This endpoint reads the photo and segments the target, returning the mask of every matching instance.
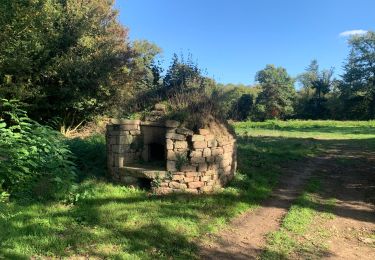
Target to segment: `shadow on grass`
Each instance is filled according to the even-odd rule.
[[[282,172],[294,161],[302,162],[307,157],[315,156],[324,148],[341,150],[348,146],[353,147],[363,147],[364,143],[371,143],[375,140],[340,140],[320,141],[312,139],[269,137],[238,137],[238,174],[234,181],[224,191],[213,194],[197,196],[184,194],[175,194],[163,196],[153,196],[144,191],[131,189],[95,181],[83,181],[81,197],[74,206],[68,206],[57,203],[53,204],[33,204],[21,206],[16,203],[0,206],[0,256],[7,258],[28,258],[32,256],[80,256],[120,258],[164,259],[169,257],[186,259],[197,258],[198,239],[205,234],[224,227],[231,218],[248,209],[256,206],[269,195],[279,179]],[[76,147],[75,153],[80,159],[79,166],[83,171],[92,169],[99,177],[103,173],[101,169],[105,155],[96,151],[103,148],[103,140],[87,144],[76,140],[71,147]],[[89,176],[83,175],[81,181]],[[241,259],[240,255],[231,257]],[[354,212],[349,214],[355,218]]]

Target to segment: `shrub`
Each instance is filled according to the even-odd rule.
[[[11,198],[18,198],[29,199],[33,198],[44,199],[59,199],[64,197],[68,193],[76,175],[76,169],[73,161],[73,156],[65,143],[61,134],[28,118],[27,113],[20,109],[18,101],[9,101],[4,99],[0,101],[0,183],[2,183],[2,189],[10,194]]]

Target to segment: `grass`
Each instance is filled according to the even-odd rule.
[[[331,210],[335,203],[335,199],[317,199],[317,195],[321,190],[321,186],[320,179],[315,176],[310,179],[303,194],[295,201],[282,221],[280,229],[268,235],[266,248],[261,257],[263,259],[288,259],[293,254],[298,253],[299,257],[308,259],[315,258],[319,258],[319,256],[323,256],[327,249],[324,241],[329,234],[320,228],[323,221],[333,217]]]
[[[105,145],[102,135],[84,139],[70,140],[70,147],[77,158],[77,164],[81,172],[76,194],[76,202],[72,204],[53,202],[45,204],[35,202],[24,204],[20,202],[0,203],[0,258],[13,259],[28,259],[32,257],[77,257],[131,259],[164,259],[168,258],[185,259],[197,258],[197,247],[199,240],[208,233],[216,232],[224,227],[229,220],[246,210],[257,207],[262,200],[268,196],[280,177],[284,167],[291,162],[314,156],[324,150],[325,142],[315,139],[323,134],[332,139],[345,139],[349,136],[375,138],[375,134],[370,132],[373,122],[336,123],[338,125],[326,126],[326,122],[293,121],[289,123],[279,122],[271,123],[291,128],[287,130],[278,130],[280,135],[270,135],[268,126],[252,122],[236,123],[235,127],[238,133],[238,174],[230,186],[215,194],[198,196],[179,194],[164,196],[155,196],[143,190],[122,187],[105,182]],[[311,213],[308,202],[311,198],[309,194],[304,194],[290,216],[285,219],[283,229],[288,232],[271,234],[270,242],[274,244],[273,251],[283,246],[282,254],[286,254],[295,248],[295,239],[291,234],[302,234],[311,221],[294,223],[301,218],[311,219]],[[372,143],[367,140],[352,140],[355,144],[359,142]],[[307,208],[306,211],[299,212],[296,207]],[[346,131],[344,134],[341,125],[345,125]],[[306,139],[306,133],[312,137]],[[310,131],[313,124],[315,131]]]
[[[348,121],[316,120],[292,120],[288,121],[277,121],[255,122],[242,122],[234,123],[238,133],[249,133],[253,136],[270,136],[287,137],[310,138],[331,140],[334,139],[338,140],[349,139],[362,139],[375,138],[375,121]]]

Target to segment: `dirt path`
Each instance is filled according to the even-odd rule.
[[[327,242],[328,248],[328,253],[326,258],[331,259],[375,259],[375,209],[374,205],[375,199],[375,154],[364,150],[351,148],[353,149],[345,149],[335,154],[337,159],[343,160],[344,164],[332,162],[333,167],[327,169],[323,191],[322,195],[328,198],[335,198],[336,202],[333,210],[334,218],[326,223],[324,227],[332,235]]]
[[[370,238],[371,233],[375,234],[375,212],[373,204],[368,201],[373,195],[375,180],[375,154],[369,153],[343,146],[339,146],[329,151],[326,156],[311,159],[299,164],[290,167],[275,191],[258,209],[245,213],[232,221],[227,229],[211,237],[209,242],[201,248],[200,255],[202,259],[254,259],[258,258],[266,244],[265,238],[268,233],[279,229],[281,219],[285,216],[294,200],[301,194],[308,178],[317,171],[324,171],[326,175],[324,179],[324,191],[321,195],[328,198],[336,198],[337,202],[333,212],[336,217],[327,223],[326,228],[333,234],[327,243],[329,247],[324,257],[335,259],[375,259],[375,246]],[[345,160],[346,165],[340,165],[339,160]],[[297,254],[291,258],[299,258]]]
[[[291,168],[283,177],[278,186],[273,192],[269,199],[264,202],[261,207],[243,214],[231,222],[229,227],[221,232],[213,236],[210,240],[201,250],[201,259],[249,259],[256,258],[262,250],[265,245],[265,237],[269,232],[277,230],[279,227],[280,221],[287,212],[293,202],[301,193],[305,183],[317,166],[323,163],[324,158],[315,158]]]

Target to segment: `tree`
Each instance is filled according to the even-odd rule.
[[[267,65],[266,68],[256,73],[256,81],[261,85],[262,89],[257,98],[256,104],[256,110],[257,110],[259,119],[267,119],[284,118],[293,114],[293,99],[295,96],[294,79],[288,75],[286,69],[272,65]]]
[[[233,115],[233,119],[242,121],[248,119],[248,117],[249,117],[253,107],[253,96],[249,94],[243,94],[237,101],[232,111],[234,112]]]
[[[130,49],[127,39],[127,30],[118,22],[117,11],[113,9],[113,1],[109,0],[90,1],[86,0],[32,0],[28,1],[18,0],[6,0],[0,2],[0,96],[11,99],[16,98],[28,104],[30,114],[33,118],[43,121],[57,116],[70,122],[77,123],[94,115],[107,111],[121,96],[123,87],[130,87],[129,80],[130,63],[133,53]]]
[[[302,91],[299,92],[300,96],[299,101],[298,110],[300,114],[298,115],[306,118],[310,118],[314,119],[321,118],[325,118],[329,116],[329,111],[326,105],[326,96],[332,88],[335,81],[332,77],[333,75],[333,68],[319,71],[319,66],[317,60],[313,60],[307,68],[305,72],[298,76],[298,80],[302,85]]]
[[[123,111],[116,111],[122,114],[126,114],[142,110],[156,102],[161,94],[162,82],[162,69],[157,59],[162,50],[155,44],[144,40],[140,41],[135,41],[131,44],[132,58],[130,65],[130,70],[128,75],[129,79],[129,87],[123,89],[124,92],[122,97],[126,97],[127,102],[122,102],[121,107]]]
[[[165,75],[163,83],[166,95],[170,95],[181,92],[187,92],[205,88],[207,82],[207,78],[202,75],[202,70],[198,66],[192,59],[192,55],[189,55],[186,61],[183,56],[179,58],[176,53],[174,55],[171,64]]]
[[[375,32],[369,32],[364,35],[355,36],[350,39],[349,43],[351,50],[346,63],[344,66],[344,73],[342,77],[343,79],[340,85],[341,98],[345,105],[348,116],[352,118],[371,119],[375,119]]]
[[[219,99],[217,101],[222,109],[222,114],[226,119],[241,120],[246,120],[250,115],[253,109],[253,104],[260,90],[260,86],[256,85],[253,86],[241,84],[216,84],[216,88],[222,92]]]

